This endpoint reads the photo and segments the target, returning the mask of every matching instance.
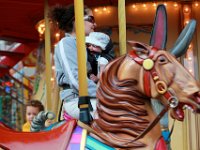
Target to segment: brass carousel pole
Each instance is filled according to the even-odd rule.
[[[87,97],[88,95],[88,88],[86,72],[87,71],[86,66],[86,56],[85,37],[84,22],[83,15],[84,17],[83,11],[84,13],[83,6],[83,0],[76,0],[74,1],[75,9],[75,19],[76,31],[76,35],[78,54],[78,70],[79,88],[79,102]],[[84,150],[85,148],[86,141],[87,131],[86,129],[83,129],[82,135],[82,139],[80,147],[81,150]],[[85,105],[88,109],[88,105],[87,105],[84,104],[79,106],[80,110],[80,115],[79,119],[82,121],[89,117],[85,112],[82,112],[81,111],[81,107],[84,107],[85,109]],[[81,114],[85,113],[84,116],[80,116],[82,115]],[[83,99],[81,99],[82,97]]]
[[[48,16],[48,8],[49,10],[48,4],[48,0],[45,0],[44,9],[45,26],[45,61],[46,69],[45,67],[46,77],[46,108],[47,110],[51,110],[52,101],[51,98],[51,77],[52,73],[51,68],[51,57],[50,59],[51,51],[51,47],[50,36],[50,32]]]
[[[127,50],[126,49],[126,19],[125,4],[125,0],[118,0],[118,13],[119,29],[119,43],[120,55],[126,54]]]

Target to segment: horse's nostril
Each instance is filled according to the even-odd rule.
[[[196,101],[199,105],[200,103],[200,97],[198,97],[200,96],[196,97]]]
[[[194,96],[192,96],[196,103],[200,104],[200,92],[197,92],[192,95]]]

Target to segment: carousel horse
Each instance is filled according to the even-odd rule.
[[[98,101],[96,114],[90,126],[73,119],[67,121],[63,121],[56,127],[48,131],[44,131],[28,133],[17,132],[9,129],[0,124],[0,147],[4,149],[13,149],[17,150],[28,149],[30,150],[35,149],[61,150],[80,149],[81,138],[85,138],[86,142],[85,149],[100,150],[128,149],[145,150],[167,150],[166,145],[161,135],[161,131],[159,121],[166,112],[170,111],[171,117],[182,122],[184,118],[184,113],[183,109],[188,108],[192,109],[194,113],[200,113],[200,87],[194,77],[175,59],[185,53],[192,38],[195,28],[196,22],[192,19],[181,33],[174,46],[170,51],[165,51],[167,23],[166,22],[166,11],[164,5],[158,6],[151,38],[150,45],[133,41],[128,41],[132,48],[127,54],[116,59],[108,64],[101,75],[97,92]],[[151,98],[161,101],[165,108],[156,116],[151,104]],[[81,136],[84,127],[90,134],[86,137]]]

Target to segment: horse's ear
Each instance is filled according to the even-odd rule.
[[[178,58],[178,57],[182,56],[186,52],[191,41],[195,30],[196,25],[196,21],[194,20],[190,20],[190,22],[185,27],[179,36],[177,40],[174,45],[174,47],[169,51],[171,51],[171,55],[172,54]]]
[[[156,13],[156,16],[154,22],[152,31],[150,41],[150,45],[157,48],[158,49],[164,49],[166,48],[167,36],[167,16],[166,9],[164,5],[158,5]]]
[[[150,50],[150,47],[147,45],[146,44],[135,41],[128,41],[128,43],[132,48],[135,52],[136,50],[136,53],[148,54]]]

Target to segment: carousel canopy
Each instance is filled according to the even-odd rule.
[[[39,34],[36,28],[37,23],[44,18],[44,0],[0,0],[0,40],[5,40],[11,42],[16,42],[24,44],[19,46],[15,50],[15,44],[10,44],[9,47],[5,47],[0,46],[0,66],[1,72],[6,71],[10,68],[20,60],[26,56],[32,51],[37,48],[39,40]],[[101,6],[114,5],[118,5],[118,0],[84,0],[84,4],[90,7]],[[67,5],[74,2],[73,0],[48,0],[49,6],[58,4],[62,4]],[[126,4],[133,3],[150,2],[145,0],[126,0]],[[189,2],[192,0],[183,0],[178,2]],[[16,61],[13,61],[10,65],[10,60],[14,60],[16,57]],[[9,57],[11,59],[6,59],[5,57]],[[7,50],[11,48],[13,50]],[[154,1],[157,2],[159,1]]]
[[[5,39],[17,42],[28,43],[33,43],[38,42],[38,33],[35,27],[38,22],[42,19],[44,18],[44,1],[40,0],[0,0],[0,39]],[[90,7],[100,6],[113,5],[117,5],[118,1],[119,0],[84,0],[84,3]],[[70,3],[73,3],[73,0],[49,0],[49,5],[51,6],[57,4],[64,4],[66,5]],[[146,0],[126,0],[126,3],[143,2],[149,2]],[[188,2],[188,0],[184,0],[184,2]]]

